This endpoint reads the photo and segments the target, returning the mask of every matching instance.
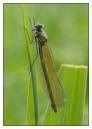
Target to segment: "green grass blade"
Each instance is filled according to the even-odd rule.
[[[24,24],[23,22],[24,26],[24,29],[26,41],[26,45],[27,51],[28,59],[30,70],[30,76],[31,84],[29,86],[28,91],[28,95],[27,110],[27,117],[26,124],[31,125],[38,125],[38,95],[37,84],[36,69],[36,64],[35,66],[36,60],[33,66],[32,65],[33,62],[36,54],[35,47],[31,41],[32,41],[32,34],[30,30],[29,29],[29,28],[32,29],[31,26],[30,24],[29,26],[29,16],[27,12],[26,12],[24,7],[24,12],[23,16]],[[28,35],[29,33],[29,37]]]
[[[29,125],[42,125],[44,122],[45,117],[47,114],[47,112],[49,104],[48,97],[44,92],[42,84],[43,85],[44,85],[43,83],[43,79],[41,78],[44,78],[42,74],[41,73],[40,61],[39,56],[38,56],[32,68],[31,70],[30,68],[31,73],[30,71],[31,76],[30,81],[31,79],[31,84],[29,85],[28,92],[27,110],[27,115],[26,124]],[[34,43],[30,45],[29,39],[27,35],[26,30],[25,32],[26,42],[27,54],[29,62],[29,66],[30,64],[32,65],[36,56],[37,52],[36,53],[35,43]],[[29,28],[30,28],[29,21],[29,19],[27,11],[25,11],[25,5],[24,8],[24,25],[30,35],[31,38],[32,35]],[[45,99],[45,104],[44,101],[44,97]],[[44,117],[43,115],[44,112]]]
[[[58,108],[58,112],[57,113],[53,113],[51,109],[50,108],[46,118],[45,123],[45,125],[82,125],[83,121],[83,116],[85,105],[86,90],[87,82],[87,66],[83,66],[67,65],[62,65],[59,72],[60,78],[64,89],[66,101],[64,105],[60,108]]]
[[[82,125],[83,119],[83,115],[85,104],[86,91],[87,81],[87,66],[80,66],[68,65],[64,65],[60,68],[63,70],[60,70],[60,76],[62,77],[62,81],[64,86],[66,98],[66,109],[64,117],[65,118],[64,120],[64,124],[67,125]]]

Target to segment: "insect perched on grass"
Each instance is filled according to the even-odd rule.
[[[64,103],[64,94],[63,89],[57,75],[57,72],[56,72],[52,58],[49,47],[48,46],[47,40],[47,36],[43,29],[45,27],[41,24],[34,24],[32,31],[33,33],[33,37],[34,37],[37,48],[37,54],[38,52],[37,56],[39,53],[42,68],[44,76],[44,77],[46,84],[49,97],[51,102],[51,106],[54,112],[57,112],[57,108],[59,105],[59,107],[63,105]]]

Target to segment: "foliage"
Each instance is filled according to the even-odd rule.
[[[84,103],[85,94],[86,90],[86,81],[87,71],[87,67],[78,67],[77,70],[75,65],[88,65],[88,4],[24,4],[26,5],[20,4],[4,4],[4,125],[23,125],[27,124],[25,120],[26,118],[27,108],[28,88],[30,79],[29,68],[28,70],[29,65],[26,47],[24,31],[23,24],[23,16],[22,7],[25,6],[25,16],[30,16],[31,18],[35,15],[35,20],[45,24],[45,31],[47,32],[48,38],[48,42],[49,46],[52,50],[57,70],[58,71],[60,65],[64,63],[69,64],[74,64],[74,68],[68,67],[62,67],[62,75],[60,74],[60,80],[61,78],[65,89],[66,99],[66,104],[65,104],[67,111],[63,113],[64,107],[61,108],[61,113],[56,115],[52,113],[51,108],[48,101],[48,97],[44,94],[41,83],[40,73],[38,69],[36,69],[36,75],[38,88],[39,104],[38,106],[39,112],[38,116],[39,120],[39,124],[52,125],[50,124],[57,125],[65,125],[70,124],[61,120],[66,119],[71,125],[75,125],[75,123],[71,123],[73,119],[73,114],[74,110],[70,110],[71,106],[74,109],[73,105],[68,105],[69,100],[68,96],[71,91],[71,96],[76,95],[76,97],[71,100],[71,104],[76,103]],[[79,125],[84,124],[88,124],[88,117],[87,113],[88,109],[88,104],[83,106],[85,107],[77,108],[75,114],[77,113],[81,114],[81,110],[84,108],[85,112],[84,114],[86,119],[85,122],[81,121],[77,123]],[[34,124],[34,105],[33,106],[34,101],[33,97],[32,92],[30,98],[31,99],[30,104],[32,106],[31,111],[33,115],[31,119],[32,123],[30,124]],[[64,114],[68,112],[68,110],[71,111],[72,116],[68,120],[68,116],[63,118]],[[79,95],[79,92],[75,92],[80,85],[82,86],[78,90],[83,93],[83,96]],[[27,24],[28,29],[31,35],[31,27]],[[32,91],[32,82],[30,82],[30,91]],[[37,66],[39,63],[39,57],[36,62]],[[57,122],[55,116],[57,116]],[[74,85],[75,83],[75,87],[73,87]],[[76,79],[76,84],[75,82]],[[82,90],[83,87],[83,92]],[[78,83],[78,87],[77,86]]]

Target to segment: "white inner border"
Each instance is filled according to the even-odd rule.
[[[91,0],[87,1],[89,0],[61,0],[63,1],[59,0],[54,1],[52,0],[43,0],[45,1],[41,0],[37,1],[35,0],[31,0],[31,3],[42,3],[40,2],[45,3],[89,3],[89,81],[90,79],[89,83],[89,87],[90,85],[89,90],[89,126],[38,126],[38,128],[44,128],[44,129],[48,127],[49,129],[54,128],[52,129],[57,128],[77,128],[75,129],[80,128],[78,129],[84,128],[82,129],[92,127],[92,2]],[[0,0],[0,129],[3,128],[13,129],[16,128],[14,129],[20,128],[18,129],[23,128],[21,129],[26,128],[26,129],[29,128],[37,128],[37,126],[33,127],[34,126],[25,126],[27,127],[23,126],[3,126],[3,3],[30,3],[30,0],[19,0],[21,1],[17,0]]]

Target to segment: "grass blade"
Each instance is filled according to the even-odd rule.
[[[45,125],[82,125],[83,121],[83,116],[85,105],[86,90],[87,82],[87,66],[83,66],[67,65],[62,65],[59,72],[60,78],[61,79],[65,94],[66,101],[64,105],[65,106],[62,106],[56,114],[51,111],[51,109],[50,108],[46,118],[45,123]]]
[[[29,63],[30,71],[30,78],[31,82],[28,89],[28,95],[27,110],[27,118],[26,123],[29,125],[38,125],[38,97],[37,82],[37,78],[35,72],[36,74],[36,67],[34,63],[33,67],[31,67],[32,65],[33,60],[34,62],[35,50],[35,46],[29,41],[32,41],[32,37],[31,39],[32,35],[30,30],[29,32],[29,28],[30,28],[32,29],[30,25],[29,24],[29,20],[28,13],[25,13],[25,8],[24,10],[24,15],[23,13],[24,17],[23,15],[24,19],[23,18],[24,22],[24,27],[26,42],[27,54]]]

